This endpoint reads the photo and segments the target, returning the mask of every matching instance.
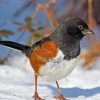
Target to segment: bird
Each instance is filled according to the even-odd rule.
[[[39,96],[37,88],[38,86],[38,77],[40,77],[47,81],[48,81],[52,82],[53,80],[56,84],[58,89],[58,96],[54,97],[55,99],[60,100],[66,100],[62,92],[58,83],[58,81],[68,76],[72,71],[75,67],[79,60],[80,53],[81,49],[80,46],[80,42],[83,37],[87,35],[92,35],[95,33],[88,27],[87,23],[80,18],[76,17],[69,17],[65,19],[60,23],[52,34],[46,37],[45,37],[29,46],[15,42],[11,41],[0,41],[0,45],[3,45],[20,51],[26,55],[27,56],[34,71],[34,80],[35,84],[34,91],[34,100],[44,100]]]

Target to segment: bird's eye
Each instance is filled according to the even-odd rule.
[[[79,30],[82,30],[80,31],[84,30],[83,25],[80,25],[78,26]]]

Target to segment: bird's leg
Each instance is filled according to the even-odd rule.
[[[41,98],[40,98],[37,91],[37,75],[35,75],[35,90],[34,97],[33,95],[34,100],[45,100]]]
[[[63,95],[60,89],[58,82],[56,80],[56,84],[58,89],[58,96],[53,97],[58,100],[66,100]]]

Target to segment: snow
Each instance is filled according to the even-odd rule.
[[[10,58],[8,62],[6,64],[2,65],[0,65],[0,100],[33,100],[32,98],[34,91],[34,72],[28,60],[25,56],[21,55],[22,56],[17,56]],[[65,97],[70,99],[71,100],[100,100],[100,69],[99,64],[100,66],[100,60],[97,61],[95,65],[96,66],[94,69],[90,70],[86,70],[81,67],[82,60],[81,59],[79,64],[77,64],[77,65],[73,72],[66,78],[59,81],[59,84],[63,93]],[[53,100],[53,96],[57,95],[57,91],[56,84],[53,82],[47,82],[40,78],[38,80],[38,87],[39,95],[46,100]]]

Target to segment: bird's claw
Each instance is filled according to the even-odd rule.
[[[59,95],[54,97],[56,100],[68,100],[66,99],[65,99],[63,95],[61,94],[63,93],[59,93]]]
[[[34,100],[46,100],[38,96],[38,94],[37,93],[33,96]]]

